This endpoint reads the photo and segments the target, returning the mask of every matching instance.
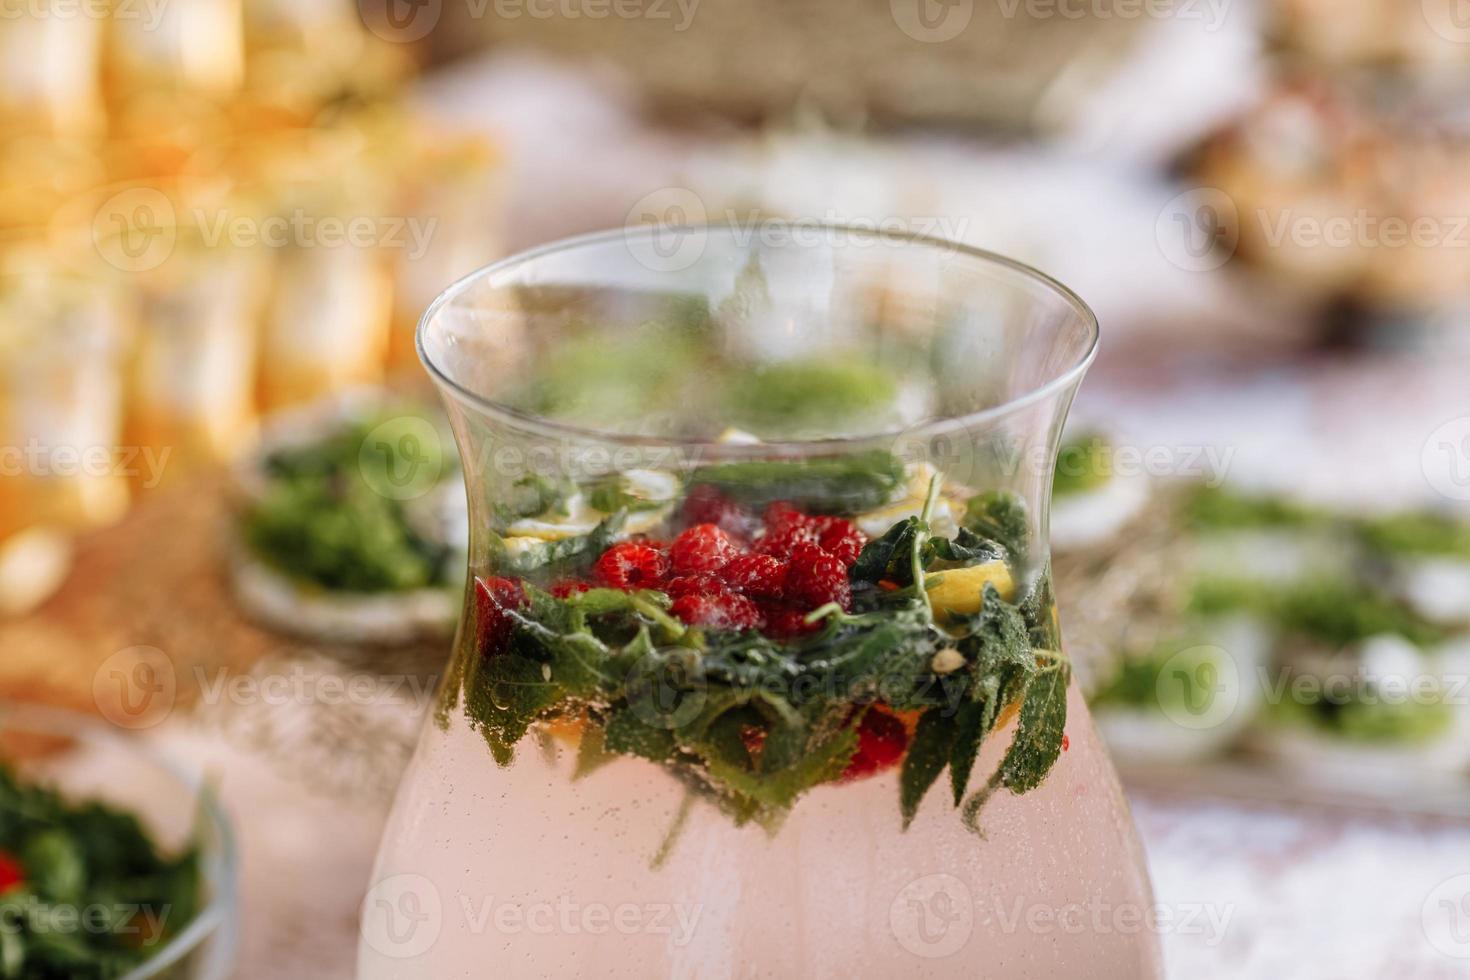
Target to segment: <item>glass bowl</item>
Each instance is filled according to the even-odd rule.
[[[233,831],[214,794],[199,774],[187,772],[154,748],[95,719],[69,711],[13,702],[0,702],[0,757],[22,780],[55,789],[72,802],[98,801],[136,815],[156,845],[165,853],[173,853],[193,842],[200,848],[203,897],[198,914],[142,964],[125,974],[122,980],[218,980],[231,974],[237,938],[237,871]]]

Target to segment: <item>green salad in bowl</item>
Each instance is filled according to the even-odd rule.
[[[207,788],[135,739],[121,736],[89,719],[40,707],[0,704],[0,977],[34,980],[222,980],[230,974],[235,948],[235,876],[233,846],[227,822]]]
[[[459,463],[439,414],[421,406],[367,393],[278,420],[253,455],[240,466],[231,567],[236,596],[250,615],[281,631],[338,642],[401,643],[424,637],[445,636],[452,631],[462,582],[467,525]]]

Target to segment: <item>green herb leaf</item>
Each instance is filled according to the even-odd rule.
[[[631,707],[625,706],[614,711],[609,717],[604,735],[605,746],[609,751],[636,756],[658,762],[668,759],[675,751],[675,739],[672,731],[667,728],[648,724]]]
[[[1028,554],[1029,534],[1025,505],[1017,495],[1003,491],[990,491],[973,496],[967,503],[963,524],[978,536],[998,542],[1009,552],[1013,562],[1020,563]]]
[[[969,701],[961,706],[955,717],[955,734],[948,761],[954,802],[957,807],[962,803],[978,754],[981,743],[994,719],[995,714],[993,701]]]
[[[1027,686],[1021,708],[1016,735],[1001,765],[1002,783],[1013,793],[1022,794],[1040,785],[1059,757],[1067,716],[1067,689],[1070,678],[1070,667],[1063,661],[1039,671]]]
[[[849,573],[854,585],[875,586],[878,582],[886,580],[901,586],[913,584],[912,559],[914,544],[924,526],[918,517],[911,516],[896,523],[882,536],[869,541],[863,548]]]
[[[966,567],[985,563],[1005,557],[1005,550],[993,540],[981,537],[968,527],[961,527],[954,538],[933,538],[925,549],[926,567],[936,562],[943,563],[943,567]]]
[[[900,777],[900,804],[904,829],[910,825],[924,796],[939,777],[950,760],[957,734],[955,718],[943,709],[935,706],[921,716],[903,762]]]
[[[712,485],[733,501],[757,509],[776,501],[788,501],[817,513],[852,513],[872,509],[890,501],[904,484],[905,470],[901,460],[888,452],[874,451],[824,459],[781,461],[744,461],[719,464],[698,469],[691,476],[691,485]]]

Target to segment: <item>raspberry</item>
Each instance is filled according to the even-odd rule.
[[[491,576],[483,579],[477,576],[475,580],[476,588],[476,606],[477,636],[480,653],[485,656],[492,656],[504,652],[508,645],[515,623],[508,611],[521,608],[526,602],[524,587],[519,579]]]
[[[712,523],[702,523],[689,528],[681,533],[671,545],[669,551],[674,571],[681,575],[703,572],[716,572],[737,554],[737,549],[727,533]]]
[[[690,575],[679,576],[670,580],[663,589],[670,595],[676,597],[689,594],[705,594],[722,592],[727,590],[726,583],[712,573],[697,573]]]
[[[575,593],[585,592],[592,588],[591,584],[582,580],[566,579],[552,584],[549,589],[550,593],[555,597],[564,599]]]
[[[858,748],[840,779],[849,780],[869,775],[898,763],[905,751],[908,743],[908,732],[902,721],[892,715],[874,708],[865,714],[858,728]]]
[[[721,576],[729,587],[737,591],[756,598],[777,598],[783,594],[788,570],[787,564],[778,558],[763,554],[750,554],[735,556],[721,571]]]
[[[657,588],[668,574],[668,560],[660,550],[646,543],[626,541],[611,546],[596,562],[594,570],[599,579],[614,588],[625,590]]]
[[[19,858],[9,851],[0,850],[0,895],[24,884],[26,879],[25,869]]]
[[[786,501],[777,501],[768,505],[763,512],[763,520],[769,530],[774,530],[786,525],[803,523],[808,519],[806,514],[794,505]]]
[[[791,504],[778,501],[768,506],[765,511],[765,533],[756,546],[761,553],[784,557],[789,555],[798,547],[805,544],[816,545],[819,540],[819,532],[816,523]]]
[[[866,536],[851,522],[841,517],[824,516],[813,519],[819,535],[818,542],[821,548],[834,556],[846,566],[850,567],[857,559],[867,540]]]
[[[750,599],[732,592],[720,592],[704,594],[686,594],[676,599],[671,607],[672,614],[687,624],[705,626],[716,629],[737,630],[757,628],[763,624],[763,618],[758,608]]]
[[[804,621],[808,611],[783,601],[761,603],[760,608],[765,620],[764,632],[773,639],[782,640],[791,640],[820,630],[823,626],[820,622],[808,624]]]
[[[689,490],[683,505],[682,512],[685,523],[690,526],[705,523],[714,524],[733,536],[747,539],[759,524],[754,517],[723,495],[717,488],[707,485],[696,485]]]
[[[805,604],[809,610],[831,602],[837,603],[844,609],[850,608],[851,590],[846,568],[841,561],[817,546],[801,545],[792,554],[786,585],[787,595],[798,604]]]

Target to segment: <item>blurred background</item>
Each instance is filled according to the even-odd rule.
[[[240,844],[240,976],[350,976],[357,910],[385,811],[448,648],[462,575],[463,490],[411,343],[417,316],[445,284],[507,253],[578,232],[643,223],[829,221],[958,239],[1025,260],[1076,288],[1102,319],[1103,351],[1080,396],[1056,480],[1055,569],[1067,636],[1130,791],[1158,892],[1171,976],[1467,976],[1470,952],[1470,5],[1454,0],[403,0],[16,0],[0,13],[0,697],[83,710],[206,768],[234,816]],[[433,481],[406,504],[375,485],[361,448],[410,436],[431,450]]]

